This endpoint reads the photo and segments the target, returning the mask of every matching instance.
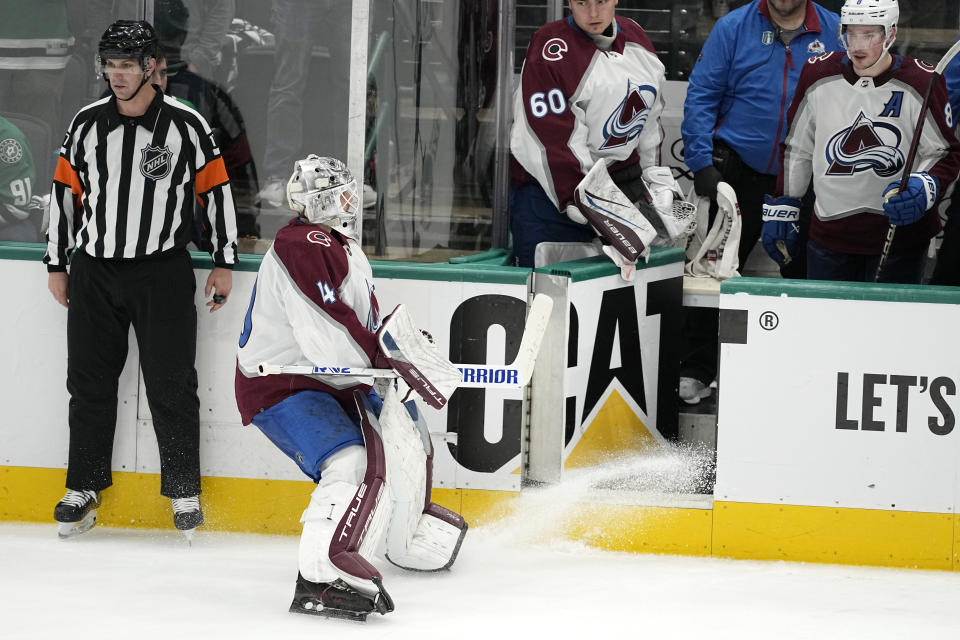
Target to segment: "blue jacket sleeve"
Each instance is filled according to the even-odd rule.
[[[956,127],[960,118],[960,55],[952,60],[944,71],[944,76],[949,96],[952,115],[952,125]]]
[[[713,135],[718,122],[722,101],[727,91],[728,71],[731,63],[733,36],[725,26],[726,20],[720,20],[708,36],[690,76],[684,107],[684,115],[681,127],[681,132],[684,148],[684,161],[691,171],[696,172],[712,163]]]

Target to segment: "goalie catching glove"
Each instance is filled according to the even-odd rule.
[[[438,410],[444,406],[462,378],[460,372],[420,330],[416,328],[403,305],[398,305],[393,312],[385,318],[377,335],[380,351],[374,361],[374,367],[388,367],[394,369],[412,390],[422,397],[428,405]]]

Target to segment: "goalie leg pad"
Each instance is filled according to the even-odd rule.
[[[372,563],[390,517],[390,503],[384,478],[386,470],[376,413],[369,399],[359,390],[354,395],[360,412],[361,428],[364,438],[364,447],[352,446],[335,453],[322,465],[319,483],[301,520],[304,524],[300,547],[299,565],[301,576],[311,583],[336,583],[340,581],[373,601],[377,610],[383,613],[393,610],[393,601],[382,585],[382,576]]]
[[[393,611],[393,601],[383,587],[381,575],[371,562],[379,546],[390,516],[391,509],[388,489],[385,482],[386,468],[383,445],[376,411],[367,395],[357,389],[353,395],[359,411],[366,456],[366,467],[361,481],[335,528],[329,549],[329,557],[334,569],[345,583],[360,593],[372,598],[382,612]]]
[[[356,493],[365,471],[366,452],[363,446],[353,445],[340,450],[328,458],[321,467],[319,483],[313,492],[308,506],[300,518],[303,527],[300,539],[298,566],[301,574],[306,580],[316,583],[333,583],[339,576],[329,559],[329,551],[336,527]]]
[[[392,563],[402,568],[423,571],[434,571],[448,568],[454,561],[468,526],[461,516],[430,501],[432,481],[432,446],[426,426],[417,413],[415,406],[405,406],[400,402],[398,392],[392,388],[387,390],[380,418],[392,505],[392,515],[385,540],[385,557]]]
[[[392,563],[402,568],[418,571],[437,571],[449,569],[455,561],[468,528],[466,521],[457,513],[431,502],[418,519],[417,525],[402,554],[387,555],[387,559]]]
[[[691,199],[698,201],[697,225],[695,234],[686,248],[688,263],[685,268],[688,275],[724,279],[738,275],[739,260],[738,256],[742,224],[740,210],[735,191],[728,183],[719,182],[717,192],[717,199],[718,210],[712,226],[709,222],[710,199],[705,197],[697,198],[691,191]]]
[[[304,473],[316,482],[320,481],[322,464],[333,454],[346,447],[364,444],[360,427],[347,413],[333,396],[319,391],[303,391],[286,399],[253,417],[252,422],[264,435],[297,464]]]

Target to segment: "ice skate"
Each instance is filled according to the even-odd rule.
[[[97,517],[97,508],[101,505],[99,491],[76,491],[69,488],[64,497],[57,503],[54,513],[54,519],[60,523],[58,530],[58,536],[62,539],[72,538],[89,530],[95,525]]]
[[[306,614],[364,622],[368,614],[373,613],[385,614],[393,610],[393,602],[383,589],[373,600],[350,587],[343,581],[338,579],[332,583],[314,583],[306,580],[299,572],[294,597],[289,609],[293,613]]]
[[[173,498],[172,501],[174,523],[176,528],[182,532],[188,544],[192,544],[194,529],[204,523],[204,518],[198,495],[184,498]]]
[[[687,405],[694,405],[699,404],[701,400],[710,396],[712,392],[710,387],[695,378],[689,377],[681,377],[678,391],[680,399]]]

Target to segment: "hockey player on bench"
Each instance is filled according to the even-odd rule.
[[[430,501],[432,454],[430,439],[413,402],[403,402],[415,391],[432,407],[442,408],[461,375],[415,327],[402,306],[382,320],[374,292],[371,268],[358,243],[361,207],[355,179],[340,160],[312,155],[297,162],[287,186],[288,206],[299,215],[278,232],[272,248],[264,255],[240,335],[236,376],[236,398],[244,424],[253,423],[318,484],[302,517],[297,583],[290,611],[363,621],[370,612],[386,614],[395,607],[373,562],[382,554],[393,564],[412,570],[435,571],[452,566],[468,526],[461,516]],[[288,374],[260,376],[256,365],[262,362],[306,364],[323,361],[341,362],[344,366],[392,368],[396,373],[381,396],[371,390],[371,379]]]

